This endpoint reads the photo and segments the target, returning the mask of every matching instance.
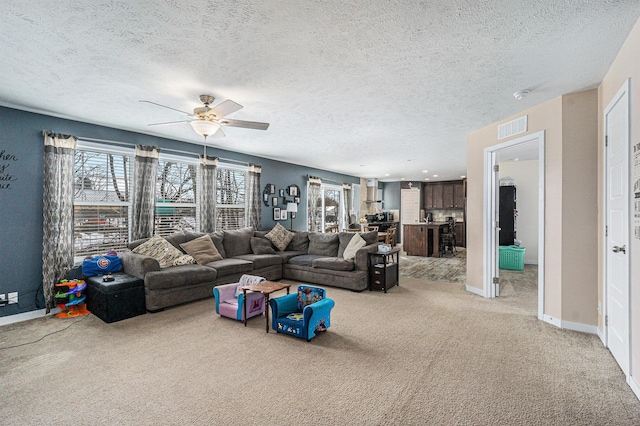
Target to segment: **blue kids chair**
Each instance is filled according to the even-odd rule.
[[[309,341],[320,332],[326,331],[330,325],[330,312],[336,303],[333,300],[325,297],[326,290],[324,288],[300,285],[296,294],[291,294],[281,297],[275,298],[270,300],[270,305],[272,312],[272,327],[276,332],[289,334],[300,338],[304,338]]]

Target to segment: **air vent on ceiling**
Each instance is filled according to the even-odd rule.
[[[503,139],[507,137],[526,132],[527,130],[527,115],[518,118],[513,120],[509,122],[503,124],[498,127],[498,140]]]

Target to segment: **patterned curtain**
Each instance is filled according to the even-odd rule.
[[[249,180],[248,183],[248,198],[247,202],[248,212],[248,226],[252,226],[256,231],[261,229],[261,218],[262,202],[260,188],[261,165],[249,164],[248,171]]]
[[[353,209],[352,203],[351,190],[351,185],[349,184],[343,183],[342,188],[343,186],[343,197],[345,201],[344,203],[345,207],[344,215],[344,219],[343,223],[345,228],[349,228],[352,223],[351,217]]]
[[[202,154],[200,157],[200,169],[201,173],[200,192],[200,232],[210,233],[215,231],[216,211],[216,176],[218,161],[218,157],[208,156]]]
[[[309,176],[308,179],[308,231],[315,232],[322,232],[321,201],[321,191],[322,179],[317,177]]]
[[[74,184],[74,161],[77,138],[72,136],[43,131],[44,140],[43,231],[43,264],[42,268],[43,278],[43,289],[47,314],[55,306],[54,293],[54,285],[62,279],[66,278],[69,271],[73,266],[73,218]]]
[[[155,191],[160,149],[156,147],[137,145],[136,150],[134,173],[135,180],[132,205],[131,241],[152,236],[154,231],[155,195]]]

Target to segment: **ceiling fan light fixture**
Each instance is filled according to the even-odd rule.
[[[190,124],[196,133],[202,136],[206,137],[212,135],[217,132],[220,127],[218,123],[212,121],[204,120],[195,120],[190,122]]]
[[[527,97],[529,93],[529,90],[522,90],[514,93],[513,95],[516,100],[521,100]]]

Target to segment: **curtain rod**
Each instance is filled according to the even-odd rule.
[[[336,184],[342,184],[346,182],[340,182],[333,180],[323,178],[318,176],[314,176],[307,174],[307,178],[318,178],[322,180],[322,182],[324,182]]]
[[[79,136],[76,138],[83,140],[91,142],[100,142],[120,145],[134,147],[138,144],[136,144],[126,142],[109,140],[101,139]],[[163,151],[168,151],[168,152],[184,154],[199,157],[200,154],[192,152],[186,151],[167,148],[159,148]],[[234,162],[245,165],[248,165],[249,163],[244,161],[219,157],[218,157],[220,161],[227,162]]]

